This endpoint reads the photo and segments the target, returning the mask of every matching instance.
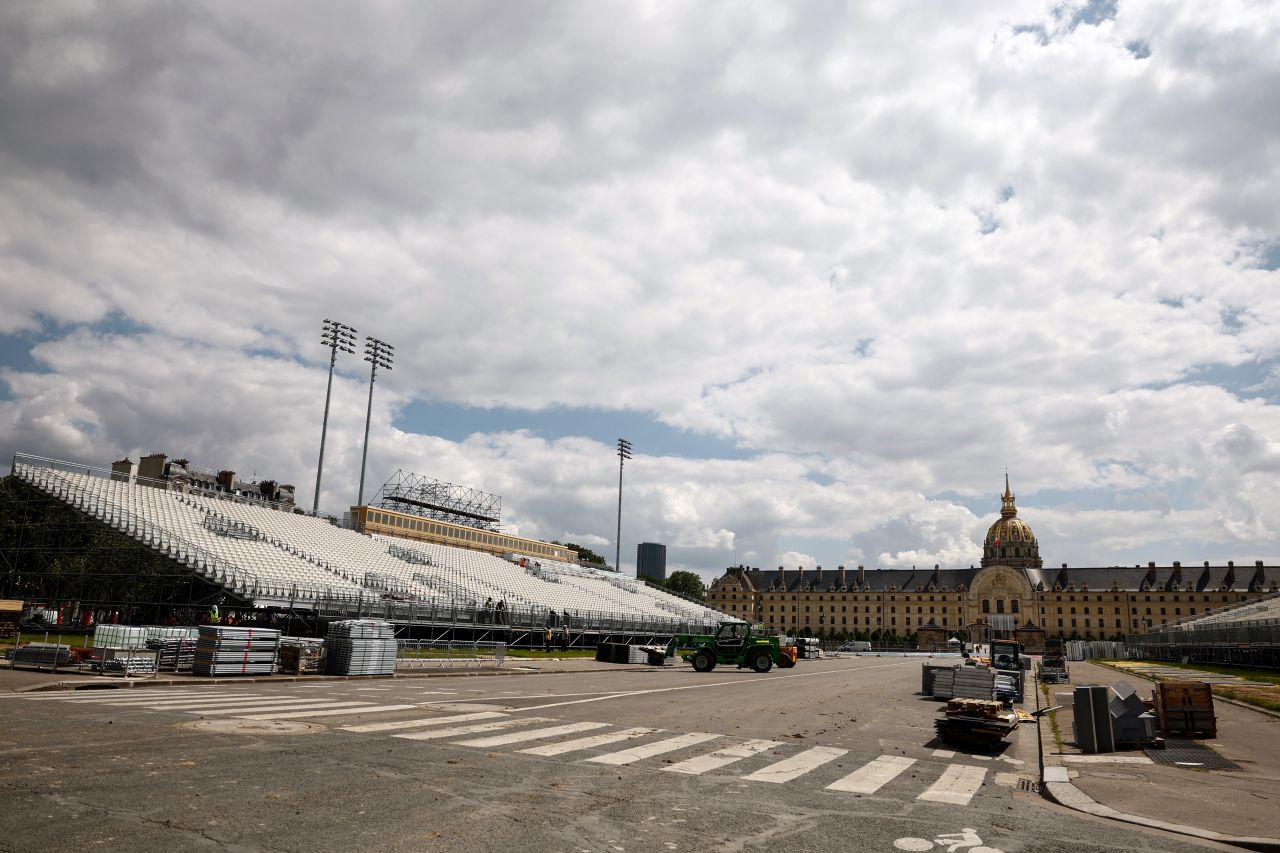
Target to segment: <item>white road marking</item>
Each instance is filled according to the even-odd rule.
[[[233,707],[222,707],[199,710],[188,710],[187,713],[197,715],[224,715],[231,716],[272,711],[308,710],[370,704],[366,701],[331,702],[333,701],[306,701],[302,703],[292,702],[285,704],[262,703],[253,705],[240,705]]]
[[[254,714],[238,715],[239,719],[258,720],[276,720],[308,718],[330,716],[339,716],[389,712],[411,709],[417,707],[412,705],[362,705],[361,707],[264,714]]]
[[[73,704],[87,704],[129,700],[143,701],[148,699],[187,698],[202,697],[206,698],[248,695],[216,689],[209,689],[182,691],[144,691],[117,689],[110,691],[95,691],[93,695],[87,696],[82,693],[71,695],[47,695],[22,697],[32,701],[57,701]]]
[[[607,727],[609,723],[587,722],[581,722],[540,729],[528,730],[522,730],[518,732],[492,736],[473,740],[459,741],[455,745],[482,748],[498,746],[532,740],[544,739],[558,736]]]
[[[290,703],[314,701],[314,698],[298,697],[233,697],[216,699],[194,699],[165,702],[156,701],[140,703],[105,703],[111,706],[143,707],[158,710],[172,709],[177,710],[191,709],[201,707],[209,707],[228,706],[236,704],[242,705],[249,702],[258,701],[274,703]]]
[[[620,731],[518,750],[518,752],[542,756],[553,756],[575,751],[579,751],[635,738],[662,731],[661,729],[641,728],[631,728]]]
[[[665,771],[697,775],[749,758],[775,747],[782,746],[782,742],[767,740],[751,740],[701,756],[694,757],[664,768]]]
[[[954,757],[956,753],[953,751],[941,749],[935,749],[932,753],[933,758],[934,757],[949,759]]]
[[[535,722],[551,722],[550,718],[531,717],[519,719],[507,719],[467,726],[431,730],[424,732],[419,732],[396,734],[392,737],[413,740],[422,740],[457,737],[482,732],[493,731],[516,726],[520,726]]]
[[[947,768],[936,782],[916,798],[920,800],[965,805],[970,801],[982,783],[986,773],[985,768],[967,765],[951,764]]]
[[[460,714],[440,717],[395,721],[339,727],[343,730],[354,732],[373,732],[392,731],[399,729],[419,728],[437,725],[505,717],[507,715],[496,712],[477,712],[466,714]]]
[[[619,766],[670,752],[722,737],[718,734],[694,732],[612,753],[594,757],[586,760],[592,762],[615,766]]]
[[[915,763],[915,759],[899,756],[881,755],[845,777],[827,786],[828,790],[865,794],[873,794],[908,768]]]
[[[748,683],[760,684],[760,677],[720,682],[712,682],[683,686],[614,693],[592,698],[510,709],[514,712],[540,710],[567,705],[590,703],[613,699],[678,691],[715,688]],[[880,668],[902,666],[902,662],[864,667],[849,668],[788,675],[770,675],[770,682],[787,679],[845,674]]]
[[[848,750],[826,747],[814,747],[748,775],[741,777],[745,780],[778,783],[785,783],[813,770],[846,754]]]

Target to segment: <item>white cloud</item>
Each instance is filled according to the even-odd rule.
[[[60,9],[13,6],[0,12],[0,243],[0,334],[34,334],[40,371],[1,367],[0,446],[96,462],[157,449],[294,482],[305,505],[314,473],[325,354],[315,337],[320,318],[336,317],[397,346],[396,368],[378,381],[366,492],[400,466],[500,493],[520,531],[612,550],[617,478],[610,449],[587,439],[493,432],[457,442],[393,430],[393,413],[413,399],[537,409],[551,404],[630,411],[738,443],[746,461],[644,457],[627,476],[623,563],[641,538],[667,542],[673,569],[794,560],[967,565],[996,506],[960,505],[1011,470],[1049,561],[1100,562],[1137,550],[1238,548],[1240,558],[1280,553],[1271,490],[1280,420],[1267,382],[1253,399],[1203,380],[1204,367],[1276,366],[1280,273],[1257,268],[1256,248],[1278,238],[1280,15],[1252,4],[1118,4],[1114,18],[1079,20],[1077,3],[953,8],[609,7],[388,6],[371,15],[308,6]],[[326,468],[326,507],[353,501],[363,426],[361,363],[351,359],[337,383]],[[146,330],[133,336],[92,333],[84,327],[115,317]],[[1035,506],[1047,490],[1071,491],[1069,504]]]

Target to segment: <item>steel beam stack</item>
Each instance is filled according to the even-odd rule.
[[[192,668],[193,674],[205,676],[248,675],[268,675],[274,672],[280,636],[279,630],[238,626],[209,625],[200,627]]]
[[[389,675],[395,672],[397,646],[392,626],[388,622],[364,619],[335,621],[329,625],[324,644],[328,673],[338,675]]]

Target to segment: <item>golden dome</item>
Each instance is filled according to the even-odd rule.
[[[984,554],[983,565],[1000,564],[1037,567],[1041,565],[1036,537],[1029,525],[1018,517],[1013,495],[1010,489],[1006,473],[1006,488],[1002,498],[1001,517],[992,524],[987,533],[984,543]]]

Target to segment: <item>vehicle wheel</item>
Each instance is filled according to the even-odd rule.
[[[716,667],[716,659],[714,654],[709,650],[705,649],[701,649],[692,656],[691,662],[694,669],[699,672],[710,672]]]
[[[795,666],[794,661],[788,656],[784,655],[779,658],[778,666],[781,668],[791,668]]]
[[[769,652],[759,652],[753,659],[751,665],[753,670],[758,673],[767,673],[772,667],[773,662]]]

